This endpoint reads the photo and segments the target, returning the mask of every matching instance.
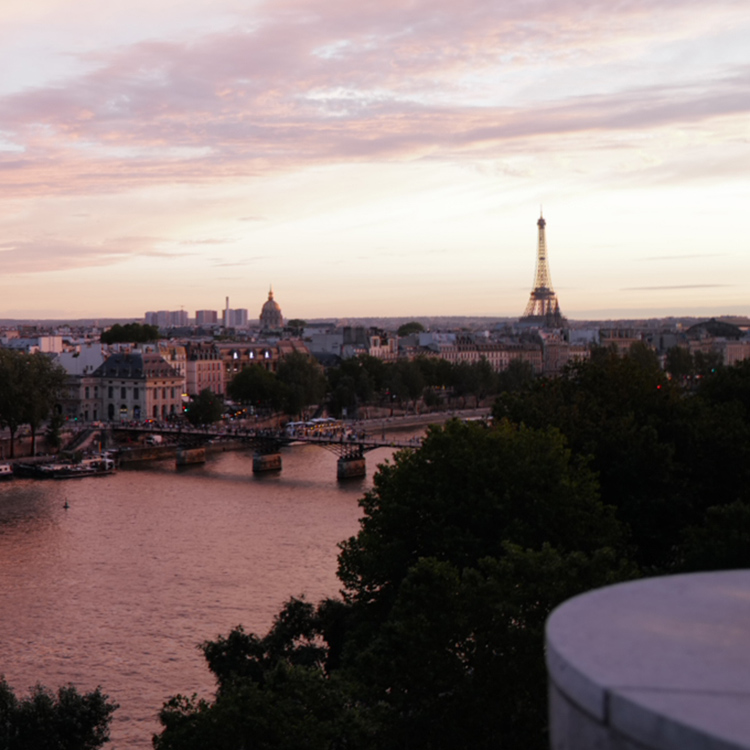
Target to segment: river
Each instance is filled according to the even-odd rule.
[[[209,697],[215,685],[196,646],[242,623],[246,630],[265,634],[279,608],[289,596],[304,594],[311,602],[339,591],[336,569],[337,543],[357,532],[360,513],[357,501],[371,482],[376,465],[391,455],[384,448],[367,454],[368,478],[352,483],[336,482],[336,456],[316,446],[293,446],[282,451],[284,466],[280,475],[253,477],[251,453],[243,451],[216,454],[204,465],[177,470],[172,461],[149,464],[105,477],[60,481],[13,480],[0,485],[0,670],[19,696],[38,681],[52,689],[71,682],[84,692],[100,685],[120,706],[113,718],[110,749],[141,750],[151,747],[151,735],[159,729],[156,714],[166,698],[178,692]]]

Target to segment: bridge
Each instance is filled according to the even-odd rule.
[[[116,433],[159,436],[165,440],[165,445],[177,449],[177,465],[205,462],[205,449],[208,444],[240,442],[253,449],[253,473],[260,473],[281,470],[282,466],[280,451],[282,447],[297,444],[317,445],[337,455],[337,475],[339,479],[364,476],[366,472],[365,454],[379,448],[403,449],[419,447],[422,438],[396,439],[348,430],[341,423],[319,431],[302,429],[291,431],[271,429],[196,427],[185,425],[122,423],[112,423],[100,428]]]

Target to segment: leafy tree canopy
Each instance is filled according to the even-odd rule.
[[[4,678],[0,676],[0,746],[5,750],[96,750],[109,741],[109,725],[117,704],[109,701],[99,688],[81,695],[73,686],[60,687],[56,695],[41,685],[36,686],[27,698],[18,699]]]
[[[404,337],[416,333],[420,333],[425,331],[424,325],[417,321],[412,321],[404,324],[399,327],[397,331],[398,336]]]
[[[33,354],[9,349],[0,349],[0,425],[9,429],[11,440],[11,458],[14,454],[15,433],[22,424],[29,424],[32,432],[32,449],[35,449],[36,430],[51,414],[63,391],[67,377],[65,371],[46,354],[38,352]]]
[[[233,400],[243,403],[275,409],[280,408],[282,401],[281,387],[278,380],[274,374],[258,364],[254,364],[242,369],[230,382],[227,387],[228,394]]]
[[[277,372],[277,378],[282,387],[283,408],[286,414],[291,415],[299,414],[308,406],[323,403],[325,397],[327,384],[322,368],[315,360],[299,352],[293,352],[280,360]]]
[[[553,607],[571,593],[633,575],[633,569],[622,559],[623,533],[611,510],[598,500],[596,479],[583,461],[573,459],[556,430],[534,430],[505,422],[495,428],[457,422],[431,430],[421,450],[401,452],[378,472],[374,486],[361,502],[364,514],[361,532],[342,545],[339,575],[345,587],[345,599],[322,601],[317,607],[291,599],[264,639],[239,629],[202,647],[219,689],[213,702],[175,697],[161,712],[163,731],[155,740],[157,750],[191,750],[198,747],[362,748],[402,747],[436,750],[497,747],[501,737],[508,747],[544,747],[545,704],[542,624]],[[273,715],[274,737],[261,718]]]
[[[209,425],[220,420],[223,416],[224,410],[224,401],[222,397],[214,393],[209,389],[203,389],[198,395],[191,399],[186,411],[185,416],[191,424],[196,426],[205,425]]]
[[[115,324],[110,328],[102,333],[100,338],[101,342],[106,344],[121,343],[143,343],[159,340],[159,331],[157,326],[148,324],[142,324],[134,322],[123,325],[119,324]]]
[[[543,655],[543,626],[555,605],[588,589],[645,574],[750,565],[750,363],[715,370],[690,391],[664,376],[651,352],[637,346],[623,357],[611,350],[596,350],[590,361],[575,364],[556,380],[535,379],[503,393],[495,408],[495,426],[455,422],[430,430],[420,450],[401,452],[380,468],[361,503],[363,514],[359,533],[341,544],[338,572],[344,595],[313,606],[296,599],[288,603],[264,638],[237,630],[203,646],[219,687],[214,701],[175,697],[162,711],[163,732],[154,740],[159,750],[192,750],[197,747],[324,748],[439,750],[509,748],[546,749],[546,674]]]

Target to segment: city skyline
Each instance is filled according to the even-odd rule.
[[[610,7],[559,0],[503,6],[483,0],[391,2],[351,5],[332,0],[238,3],[234,0],[113,0],[105,5],[88,0],[48,0],[9,1],[0,7],[0,192],[0,318],[142,317],[144,310],[221,309],[224,298],[256,317],[272,284],[287,318],[454,315],[520,317],[533,287],[537,218],[544,207],[551,279],[567,318],[750,314],[750,252],[743,217],[748,195],[750,19],[740,0],[704,4],[660,0]]]

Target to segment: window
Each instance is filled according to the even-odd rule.
[[[139,389],[138,387],[134,387],[133,390],[133,398],[134,400],[138,400],[139,398]]]
[[[127,387],[123,386],[121,388],[121,398],[124,399],[127,397],[126,394],[126,388]]]
[[[108,388],[108,398],[113,398],[113,394],[114,390],[113,386],[110,385]]]
[[[90,395],[89,393],[90,389],[89,386],[86,386],[85,389],[85,398],[88,399],[89,399]]]

